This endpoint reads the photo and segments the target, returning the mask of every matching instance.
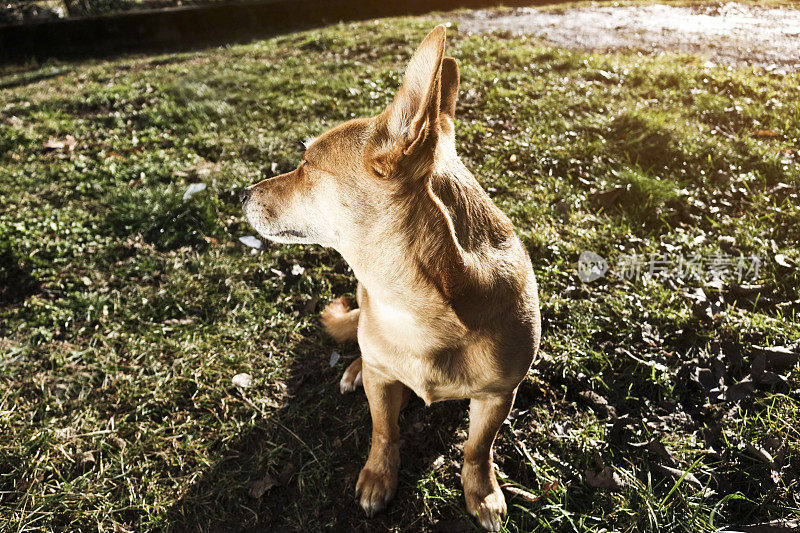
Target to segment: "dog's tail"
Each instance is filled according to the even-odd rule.
[[[321,321],[326,333],[339,342],[343,342],[357,339],[357,328],[360,309],[351,309],[347,297],[339,297],[326,306],[321,315]]]

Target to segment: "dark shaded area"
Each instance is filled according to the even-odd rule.
[[[39,289],[39,284],[33,277],[30,268],[26,267],[13,253],[10,249],[0,244],[0,309],[20,303]]]
[[[38,72],[34,74],[30,74],[26,73],[4,81],[0,82],[0,89],[11,89],[24,86],[44,80],[57,77],[64,74],[66,70],[62,70],[54,70],[50,72]]]
[[[232,42],[241,42],[324,25],[343,20],[362,20],[380,17],[421,14],[438,10],[450,10],[462,7],[486,7],[500,5],[527,5],[555,3],[547,0],[520,1],[476,0],[412,0],[401,2],[337,0],[263,0],[259,2],[235,3],[122,13],[75,19],[41,21],[31,24],[0,27],[0,62],[23,62],[33,59],[40,60],[51,57],[76,57],[138,51],[181,50]]]
[[[442,402],[427,408],[415,395],[400,416],[401,469],[397,495],[385,510],[371,519],[366,518],[355,496],[355,485],[370,448],[371,423],[367,401],[363,389],[340,396],[338,379],[357,352],[356,346],[338,347],[328,341],[326,350],[339,350],[346,354],[335,368],[330,367],[313,332],[291,348],[294,355],[286,382],[287,393],[279,408],[266,413],[244,434],[231,443],[222,444],[216,452],[219,461],[187,489],[183,497],[168,513],[170,528],[179,531],[292,531],[301,523],[305,531],[371,531],[392,529],[399,531],[472,531],[473,527],[464,509],[436,508],[433,522],[423,514],[423,506],[418,484],[440,457],[461,457],[460,449],[467,425],[468,401]],[[451,462],[437,469],[437,476],[448,489],[460,490],[460,463]],[[264,478],[270,487],[258,498],[249,489]],[[263,393],[253,390],[236,392],[256,398]],[[335,408],[331,409],[330,395],[335,397]]]

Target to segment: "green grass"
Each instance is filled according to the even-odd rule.
[[[398,496],[385,514],[366,520],[353,497],[355,480],[369,447],[369,414],[363,393],[341,397],[337,380],[358,347],[337,347],[319,333],[317,313],[331,297],[355,290],[353,275],[337,254],[317,247],[273,246],[257,254],[237,242],[249,229],[235,195],[242,186],[295,167],[301,140],[348,118],[376,113],[391,100],[413,48],[442,16],[346,24],[247,44],[188,53],[45,64],[6,72],[0,98],[0,530],[304,530],[471,530],[458,477],[466,426],[466,403],[410,404],[402,416],[402,471]],[[693,380],[699,369],[711,369],[728,387],[749,375],[754,345],[793,345],[800,337],[797,265],[800,261],[800,77],[714,67],[692,57],[582,53],[543,47],[530,39],[463,35],[451,27],[447,50],[461,62],[462,84],[457,113],[457,142],[462,156],[501,208],[513,218],[539,278],[544,322],[543,359],[522,384],[515,408],[496,445],[496,463],[508,482],[533,494],[535,502],[509,493],[509,531],[710,531],[721,525],[800,517],[800,400],[797,367],[781,371],[788,380],[726,400]],[[690,296],[702,282],[670,276],[625,280],[619,264],[630,253],[714,256],[731,247],[738,253],[762,257],[757,294],[736,296],[730,282],[705,289],[709,300],[725,299],[712,317]],[[612,271],[602,280],[581,284],[575,262],[584,249],[607,257]],[[667,460],[639,444],[660,438],[681,471],[691,470],[703,488],[662,474]],[[598,458],[625,482],[620,492],[591,488],[584,472],[599,469]],[[280,483],[257,500],[248,494],[248,485],[269,475]],[[750,444],[776,454],[777,472],[753,454]],[[589,390],[608,400],[615,413],[580,399]],[[253,387],[239,390],[230,381],[240,371],[253,375]],[[45,148],[48,139],[62,140],[74,136],[74,150]],[[184,203],[182,193],[196,180],[209,187]],[[621,188],[613,202],[597,192]],[[333,349],[343,356],[332,369],[328,363]]]

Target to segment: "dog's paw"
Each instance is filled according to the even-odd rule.
[[[368,517],[371,517],[386,507],[387,503],[394,497],[397,486],[397,476],[386,473],[379,473],[365,467],[360,473],[356,488],[356,497],[360,499],[360,504]]]
[[[500,531],[502,527],[507,511],[506,502],[503,494],[498,486],[494,491],[483,497],[475,495],[466,494],[467,506],[469,513],[477,518],[481,526],[488,531]]]
[[[363,386],[362,377],[362,368],[361,357],[352,362],[345,371],[340,381],[340,390],[342,394],[355,391],[358,386]]]

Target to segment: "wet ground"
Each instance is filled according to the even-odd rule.
[[[566,9],[542,9],[522,8],[502,11],[492,10],[474,11],[462,18],[459,24],[460,30],[475,33],[498,31],[508,31],[518,34],[530,34],[554,46],[591,50],[634,49],[649,53],[676,52],[704,56],[717,63],[759,66],[772,71],[800,71],[800,10],[786,7],[768,7],[730,2],[691,6],[650,5],[611,7],[594,6]]]

